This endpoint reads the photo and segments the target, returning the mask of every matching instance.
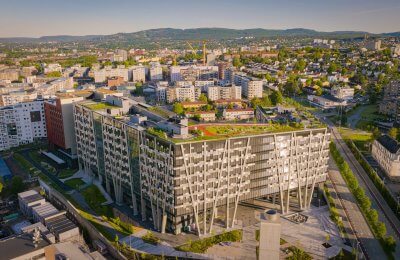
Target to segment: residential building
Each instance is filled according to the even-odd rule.
[[[198,100],[201,94],[201,90],[200,87],[196,87],[192,85],[191,86],[177,87],[171,87],[167,89],[167,101],[168,103],[172,103],[176,101],[193,101]]]
[[[127,60],[128,54],[126,50],[118,49],[116,49],[114,54],[112,56],[111,61],[116,62],[123,62]]]
[[[9,149],[24,144],[32,143],[34,140],[47,137],[44,108],[44,101],[41,99],[25,102],[10,106],[0,108],[0,151]]]
[[[216,139],[179,137],[167,130],[155,130],[147,124],[140,125],[132,123],[129,115],[113,116],[110,108],[100,108],[85,101],[74,105],[74,110],[79,166],[88,176],[99,181],[117,204],[131,205],[134,215],[141,215],[142,220],[151,220],[154,228],[162,232],[170,231],[176,234],[189,229],[200,235],[212,233],[214,220],[219,208],[227,214],[223,217],[218,215],[220,220],[225,220],[225,228],[235,227],[239,201],[250,201],[257,198],[280,198],[282,214],[289,212],[289,197],[295,193],[300,209],[309,209],[314,188],[326,180],[328,167],[330,135],[326,128],[314,128],[285,132],[269,132],[266,125],[245,125],[225,124],[231,129],[238,127],[240,134],[225,136]],[[188,128],[187,124],[177,122],[176,127]],[[197,126],[188,126],[195,131]]]
[[[73,103],[84,100],[86,95],[90,95],[91,92],[82,92],[78,93],[70,93],[58,94],[55,97],[45,101],[44,106],[48,140],[51,150],[57,150],[60,152],[58,156],[64,159],[70,158],[68,159],[74,160],[76,156],[76,146],[73,112]]]
[[[107,86],[110,87],[116,87],[121,86],[124,82],[124,81],[123,77],[116,76],[118,77],[111,77],[107,79]]]
[[[339,99],[349,101],[353,99],[354,97],[354,88],[352,88],[348,86],[346,87],[345,87],[336,86],[332,87],[330,92],[332,96]]]
[[[231,86],[223,86],[225,87],[219,86],[209,86],[207,92],[207,96],[209,100],[213,101],[223,99],[241,99],[241,90],[242,90],[241,86],[237,86],[233,85]]]
[[[62,68],[60,64],[56,63],[50,63],[52,64],[48,64],[44,66],[44,73],[47,74],[51,72],[60,72],[60,73],[62,72]]]
[[[384,87],[384,94],[382,102],[379,103],[379,112],[385,115],[387,115],[393,117],[398,122],[400,122],[400,81],[391,81],[390,83],[385,86]]]
[[[151,62],[150,65],[149,72],[150,76],[150,80],[153,81],[162,81],[163,79],[163,73],[162,68],[160,64],[161,63],[155,62]]]
[[[129,80],[135,82],[145,82],[146,80],[146,74],[145,67],[141,66],[133,66],[128,68],[129,76]]]
[[[387,135],[382,135],[373,142],[371,153],[374,158],[390,179],[398,181],[400,178],[400,144],[396,140],[391,137]]]
[[[192,65],[194,66],[171,66],[170,69],[170,76],[171,82],[180,81],[186,81],[207,80],[214,79],[218,77],[218,67],[216,66],[196,66]]]
[[[246,109],[224,109],[223,114],[224,119],[229,121],[238,120],[245,120],[254,118],[254,110],[250,108]]]
[[[246,98],[250,100],[256,97],[257,98],[261,98],[263,93],[263,81],[261,80],[256,80],[248,77],[244,75],[236,74],[238,75],[234,75],[234,84],[242,87],[242,93]]]
[[[45,198],[40,195],[37,191],[33,190],[29,190],[24,192],[18,193],[18,197],[19,207],[22,213],[29,218],[33,217],[32,216],[32,209],[33,207],[45,204]]]
[[[93,71],[95,83],[102,83],[106,81],[108,79],[106,78],[117,77],[121,77],[125,80],[123,81],[129,81],[129,73],[128,69],[123,66],[118,66],[117,68],[113,68],[110,66],[106,66],[105,68],[101,69],[96,69]]]
[[[186,115],[189,118],[197,117],[202,121],[208,122],[209,121],[215,121],[216,119],[216,115],[215,111],[198,111],[194,112],[187,112]]]
[[[381,49],[381,40],[377,40],[371,39],[373,40],[368,40],[365,44],[365,48],[368,50],[376,51]]]
[[[330,109],[342,106],[345,107],[347,104],[348,103],[344,100],[339,99],[330,95],[319,96],[313,95],[308,95],[307,98],[310,103],[323,109]]]

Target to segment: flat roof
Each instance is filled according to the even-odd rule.
[[[39,241],[36,248],[32,239],[32,234],[25,234],[9,237],[0,240],[0,250],[2,259],[12,259],[26,255],[36,251],[42,250],[44,248],[51,244],[42,237]]]
[[[22,198],[21,199],[22,201],[27,204],[37,201],[44,199],[40,194],[35,194]]]
[[[42,218],[46,218],[47,217],[58,213],[59,212],[51,203],[47,202],[46,203],[32,208],[33,211]]]
[[[30,196],[36,194],[38,194],[38,192],[34,190],[30,190],[26,191],[18,193],[18,197],[22,198]]]
[[[46,156],[54,161],[58,164],[62,164],[66,162],[52,153],[50,152],[43,152],[45,151],[41,152]]]
[[[62,215],[46,220],[46,225],[50,231],[54,232],[54,233],[58,234],[77,228],[77,226],[70,220],[64,215]]]

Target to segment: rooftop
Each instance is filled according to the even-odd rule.
[[[9,237],[0,240],[0,250],[2,259],[13,259],[19,257],[41,250],[51,244],[42,238],[36,248],[32,239],[32,234],[24,234],[16,236]]]
[[[88,101],[90,102],[86,102],[82,103],[82,105],[92,110],[101,110],[110,109],[119,108],[116,106],[114,106],[105,102],[94,102]]]
[[[381,135],[377,140],[380,144],[386,148],[390,153],[396,153],[398,152],[400,148],[400,144],[394,139],[387,135]]]

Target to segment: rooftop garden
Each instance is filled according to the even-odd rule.
[[[117,108],[117,107],[104,102],[99,102],[97,103],[88,103],[84,104],[84,106],[92,110],[101,110]]]

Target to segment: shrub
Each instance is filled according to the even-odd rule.
[[[142,238],[142,239],[145,243],[154,244],[152,245],[157,245],[159,243],[160,239],[158,237],[154,236],[154,234],[152,232],[148,231]]]

